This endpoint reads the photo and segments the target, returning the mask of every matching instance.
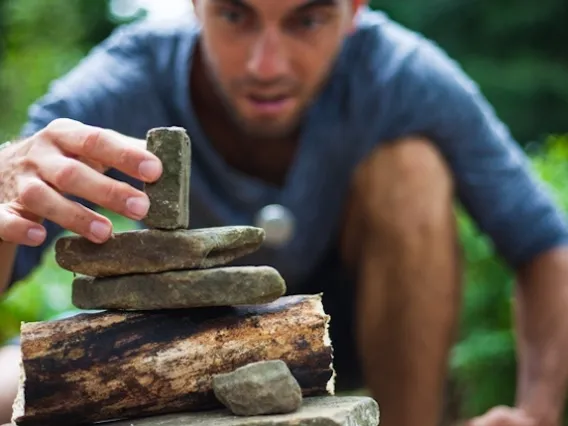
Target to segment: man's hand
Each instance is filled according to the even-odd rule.
[[[105,170],[113,168],[144,182],[153,182],[162,174],[162,166],[160,160],[145,149],[144,142],[123,136],[111,131],[90,126],[69,119],[58,119],[30,138],[0,151],[0,241],[32,246],[40,245],[46,237],[46,230],[41,224],[42,220],[47,219],[96,243],[107,241],[112,232],[112,225],[107,218],[79,204],[65,198],[63,193],[79,197],[134,220],[141,220],[147,213],[150,202],[144,193],[125,183],[114,180],[104,175]]]
[[[545,426],[538,423],[535,420],[531,418],[523,411],[519,409],[501,406],[492,409],[482,416],[473,419],[467,422],[465,426]]]

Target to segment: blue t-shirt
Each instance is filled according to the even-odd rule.
[[[143,138],[151,127],[180,126],[187,129],[192,141],[191,228],[253,223],[253,218],[266,205],[279,204],[288,208],[296,219],[295,234],[285,245],[276,248],[264,247],[246,261],[273,265],[279,269],[291,287],[303,281],[336,243],[351,175],[358,163],[380,143],[413,134],[425,135],[436,143],[452,170],[459,198],[482,230],[490,236],[500,254],[514,267],[541,252],[568,241],[568,234],[564,219],[540,184],[532,176],[525,156],[473,82],[433,43],[395,23],[382,13],[363,8],[360,14],[356,31],[346,40],[328,83],[307,114],[297,156],[283,187],[279,188],[243,174],[226,165],[207,140],[196,118],[190,98],[188,72],[199,29],[193,17],[181,18],[177,22],[139,23],[122,27],[96,48],[71,72],[54,83],[46,95],[31,107],[23,136],[31,135],[58,117],[71,118],[88,124],[112,129],[132,137]],[[23,279],[38,263],[43,251],[60,234],[60,228],[48,222],[49,238],[41,248],[20,247],[12,280]]]

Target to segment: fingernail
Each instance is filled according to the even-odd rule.
[[[45,231],[41,229],[35,228],[31,228],[30,230],[29,228],[27,235],[30,240],[35,243],[42,243],[45,238]]]
[[[151,160],[147,160],[142,162],[139,166],[139,171],[142,176],[146,179],[151,180],[155,180],[159,178],[161,171],[161,164],[157,161]]]
[[[150,204],[147,198],[138,197],[134,197],[128,199],[126,203],[127,209],[135,216],[140,218],[146,216],[149,209]]]
[[[112,231],[111,226],[104,222],[98,221],[93,221],[90,225],[90,231],[92,235],[96,238],[100,240],[106,240],[110,235]]]

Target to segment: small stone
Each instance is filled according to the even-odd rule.
[[[151,274],[140,274],[101,278],[87,277],[78,277],[73,281],[72,292],[72,302],[78,309],[107,309],[140,310],[172,309],[220,306],[251,305],[268,303],[276,300],[286,292],[285,282],[277,270],[268,266],[245,266],[241,267],[224,267],[212,269],[167,272]]]
[[[147,136],[147,150],[154,154],[162,161],[163,169],[162,175],[156,182],[144,184],[144,189],[150,200],[150,207],[147,215],[143,220],[146,226],[150,228],[173,230],[174,229],[187,229],[189,225],[190,170],[191,166],[191,147],[189,137],[184,129],[176,127],[163,127],[150,130]]]
[[[213,376],[213,389],[218,400],[236,415],[245,416],[252,416],[270,414],[284,414],[293,412],[299,409],[302,403],[302,389],[290,371],[286,363],[280,360],[264,361],[248,364],[229,373]]]
[[[162,415],[139,419],[134,419],[108,423],[109,426],[379,426],[379,408],[377,402],[373,399],[368,397],[350,396],[339,397],[328,396],[326,397],[313,397],[305,398],[301,407],[298,411],[287,414],[269,415],[250,417],[240,417],[232,415],[226,410],[220,410],[192,413],[182,413]]]
[[[102,277],[132,274],[142,274],[181,270],[210,268],[223,265],[256,251],[264,241],[264,231],[260,228],[245,226],[232,226],[185,230],[166,231],[162,230],[139,230],[116,233],[105,244],[97,244],[79,236],[62,237],[55,243],[55,258],[60,267],[76,273],[93,277]]]

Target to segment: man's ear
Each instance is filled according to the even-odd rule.
[[[201,1],[199,0],[192,0],[194,15],[199,19],[201,19],[201,15],[200,17],[201,11],[200,12]]]
[[[368,0],[352,0],[352,6],[354,14],[356,14],[359,8],[363,6],[367,6],[369,2]]]
[[[363,6],[365,6],[368,4],[368,0],[351,0],[352,2],[352,20],[349,33],[353,33],[354,32],[356,28],[356,24],[355,23],[359,9]]]

